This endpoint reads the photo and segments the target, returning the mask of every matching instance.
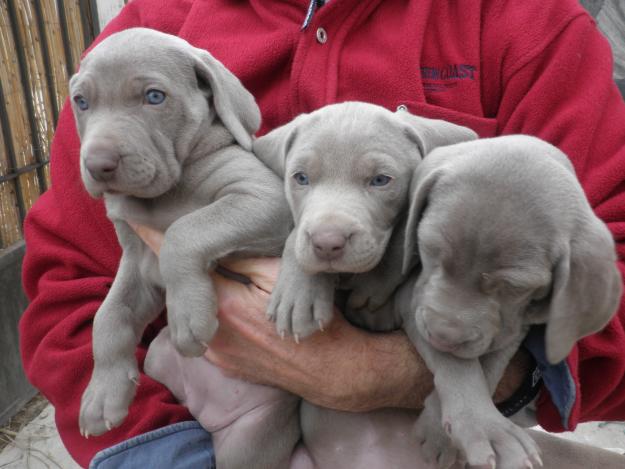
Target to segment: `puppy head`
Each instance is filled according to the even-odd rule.
[[[286,194],[296,225],[296,256],[303,269],[309,272],[365,272],[371,269],[380,261],[398,217],[404,207],[412,171],[428,151],[435,146],[475,138],[475,134],[468,129],[444,122],[416,117],[402,111],[394,113],[375,105],[365,103],[351,102],[327,106],[310,114],[306,114],[254,141],[254,150],[258,157],[285,179]]]
[[[180,38],[144,28],[133,28],[110,36],[95,47],[81,63],[80,70],[70,81],[70,97],[81,143],[80,165],[83,181],[90,195],[97,197],[108,191],[147,198],[155,197],[168,191],[179,181],[182,167],[192,151],[205,141],[207,132],[213,122],[220,121],[240,145],[251,150],[251,135],[257,130],[260,123],[260,114],[253,97],[246,91],[237,78],[207,52],[192,46]]]
[[[511,152],[511,142],[493,139],[436,150],[415,171],[407,232],[416,235],[422,272],[416,284],[412,303],[419,332],[436,348],[463,358],[478,357],[494,347],[506,346],[506,338],[517,336],[523,326],[532,323],[547,323],[546,348],[549,361],[555,363],[565,358],[578,339],[603,327],[616,310],[621,292],[621,281],[615,263],[614,243],[606,227],[592,212],[579,185],[570,169],[549,157],[553,147],[532,146]],[[415,240],[406,234],[408,257]]]

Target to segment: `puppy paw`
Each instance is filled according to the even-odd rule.
[[[415,431],[417,440],[421,446],[421,453],[424,460],[428,463],[439,469],[448,469],[452,467],[457,463],[462,463],[461,452],[455,447],[451,439],[445,432],[441,424],[441,416],[439,408],[433,405],[428,405],[426,400],[426,405],[419,417],[415,426]]]
[[[347,307],[353,310],[363,310],[374,311],[390,301],[396,289],[402,282],[404,278],[397,270],[396,264],[389,264],[383,261],[375,268],[368,272],[351,275],[346,280],[341,283],[341,288],[350,290],[350,294],[348,298]]]
[[[393,303],[390,301],[373,311],[367,308],[356,310],[350,308],[349,304],[345,306],[344,314],[345,318],[352,324],[370,331],[383,332],[388,332],[396,330],[400,328],[402,324],[402,319],[400,315],[396,313]]]
[[[172,307],[168,306],[168,322],[170,329],[170,334],[171,340],[176,348],[183,356],[190,357],[195,357],[203,355],[209,343],[217,331],[219,324],[215,313],[211,313],[210,308],[205,308],[197,310],[189,309],[182,309],[176,306]]]
[[[120,425],[127,415],[129,406],[133,399],[139,380],[139,373],[136,365],[129,363],[125,365],[118,364],[113,368],[97,368],[94,373],[82,397],[79,418],[80,433],[86,438],[100,435]]]
[[[333,312],[334,284],[332,277],[322,274],[315,275],[302,275],[297,280],[281,276],[273,290],[267,312],[268,318],[276,323],[276,329],[281,336],[292,335],[297,342],[318,330],[322,330],[331,321]]]
[[[454,444],[464,451],[468,464],[482,467],[504,469],[530,469],[542,466],[541,454],[540,449],[526,431],[495,411],[490,412],[471,412],[471,416],[461,416],[457,417],[443,416],[443,427],[447,428]]]
[[[390,292],[382,291],[385,289],[380,289],[374,285],[370,285],[366,283],[363,285],[359,284],[350,292],[347,303],[347,307],[352,310],[357,311],[363,310],[370,311],[374,311],[378,309],[387,302],[392,294],[392,289]]]
[[[170,328],[170,337],[173,344],[182,356],[193,357],[201,356],[205,351],[208,344],[212,339],[218,328],[217,310],[218,306],[212,283],[208,277],[202,277],[188,276],[183,284],[179,283],[166,283],[166,300],[168,324]]]

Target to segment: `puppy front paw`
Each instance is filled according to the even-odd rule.
[[[425,461],[430,464],[439,469],[448,469],[454,466],[457,462],[464,468],[462,454],[454,445],[451,439],[445,432],[442,426],[441,419],[440,407],[433,402],[433,399],[427,398],[425,407],[419,416],[415,428],[415,433],[418,441],[421,446],[421,453]]]
[[[172,342],[178,351],[185,357],[197,357],[203,355],[209,343],[217,331],[219,324],[216,314],[212,314],[206,309],[197,311],[180,309],[178,307],[168,308],[168,324],[170,328],[170,336]]]
[[[114,367],[104,368],[100,367],[95,370],[87,387],[82,396],[79,417],[79,426],[81,434],[86,438],[100,435],[120,425],[127,415],[129,406],[134,397],[139,378],[139,373],[136,365],[130,364],[118,364]]]
[[[350,308],[349,304],[345,306],[344,316],[352,324],[370,331],[383,332],[388,332],[396,330],[400,328],[402,324],[402,318],[395,310],[393,303],[390,301],[375,310],[364,309],[356,310]]]
[[[542,466],[541,452],[538,446],[525,430],[495,411],[486,411],[484,412],[470,412],[471,415],[459,416],[443,416],[443,422],[456,446],[462,449],[469,465],[489,468],[508,469],[529,469]]]
[[[377,267],[370,271],[352,275],[341,283],[341,289],[351,290],[348,298],[347,307],[354,311],[376,311],[385,304],[390,302],[399,285],[401,285],[404,278],[398,271],[397,265],[394,263],[390,264],[383,260]]]
[[[347,308],[356,312],[363,310],[368,311],[375,311],[389,301],[393,293],[394,289],[372,281],[367,281],[366,274],[355,276],[358,278],[365,277],[360,281],[355,280],[354,288],[352,288],[347,301]]]
[[[297,342],[318,330],[322,330],[331,321],[333,312],[334,282],[332,277],[324,274],[308,275],[303,274],[296,278],[280,276],[273,290],[267,312],[268,318],[276,323],[276,329],[281,336],[292,335]]]
[[[217,317],[217,302],[211,285],[205,283],[196,285],[191,289],[187,288],[174,292],[167,291],[167,314],[171,340],[175,347],[183,356],[190,357],[201,356],[217,331],[219,324]]]

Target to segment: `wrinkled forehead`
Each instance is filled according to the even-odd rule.
[[[549,266],[555,253],[558,231],[553,219],[541,218],[536,212],[529,209],[513,197],[508,198],[489,193],[488,187],[478,188],[472,186],[470,191],[458,190],[462,183],[457,181],[445,181],[432,189],[424,215],[419,226],[419,243],[454,270],[453,266],[460,266],[459,271],[466,269],[477,269],[484,272],[505,268],[536,266]]]
[[[106,39],[92,50],[81,63],[79,72],[72,82],[72,86],[80,82],[81,77],[89,75],[98,77],[99,81],[110,83],[133,76],[150,76],[160,75],[173,80],[182,78],[192,67],[190,52],[192,48],[182,40],[175,42],[175,38],[162,35],[151,36],[149,41],[140,34],[120,36],[114,35]],[[139,36],[138,41],[132,38]]]
[[[312,160],[320,159],[322,164],[327,164],[336,171],[341,167],[352,168],[367,166],[385,167],[385,165],[393,167],[403,166],[408,157],[407,140],[400,126],[383,113],[356,107],[336,112],[320,112],[312,115],[308,122],[303,122],[297,133],[290,161],[291,165],[297,165]]]

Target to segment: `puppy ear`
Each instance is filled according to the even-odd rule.
[[[253,151],[257,157],[278,175],[284,177],[287,156],[292,147],[297,135],[300,124],[307,114],[303,114],[286,124],[275,129],[261,137],[256,138],[253,143]]]
[[[555,364],[565,359],[577,341],[585,336],[601,330],[610,320],[618,308],[622,291],[622,283],[620,274],[616,266],[616,258],[613,238],[601,220],[594,218],[587,228],[577,233],[555,266],[552,278],[553,284],[551,298],[547,305],[546,355],[550,363]]]
[[[410,199],[405,228],[404,244],[402,266],[402,274],[406,275],[415,263],[413,258],[417,245],[417,234],[418,224],[426,207],[429,195],[432,189],[444,172],[444,167],[439,166],[427,165],[421,162],[413,172],[409,194]]]
[[[416,143],[423,157],[430,153],[434,148],[477,139],[478,135],[472,130],[467,127],[457,125],[446,121],[426,118],[414,115],[404,110],[394,112],[398,119],[407,124],[406,129],[407,136]]]
[[[253,96],[242,84],[239,79],[209,53],[200,49],[196,49],[194,64],[194,68],[199,83],[205,82],[211,89],[215,108],[217,114],[225,126],[232,134],[241,147],[249,151],[252,147],[252,135],[260,128],[261,116],[260,111]]]

